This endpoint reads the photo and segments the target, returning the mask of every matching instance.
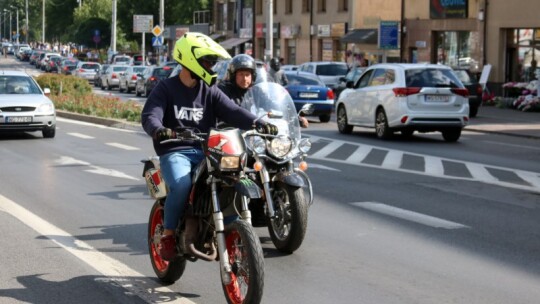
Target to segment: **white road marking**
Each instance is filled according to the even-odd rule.
[[[88,135],[87,135],[79,133],[66,133],[69,135],[80,138],[85,139],[93,139],[96,138]]]
[[[106,143],[107,145],[122,149],[127,150],[133,151],[134,150],[140,150],[139,148],[127,145],[126,145],[119,143]]]
[[[334,168],[318,164],[308,163],[308,169],[311,168],[317,168],[327,170],[341,172],[341,170]]]
[[[523,145],[514,144],[504,143],[492,141],[485,141],[484,139],[484,142],[492,144],[495,144],[500,145],[513,147],[520,148],[520,149],[523,148],[527,149],[540,150],[540,148],[539,147],[535,147],[531,146]]]
[[[379,213],[391,216],[413,222],[429,226],[436,228],[453,229],[470,228],[468,226],[458,223],[419,213],[395,207],[380,203],[372,202],[354,202],[350,204],[358,207]]]
[[[497,178],[490,174],[486,167],[482,165],[474,163],[465,163],[466,166],[469,171],[474,179],[487,182],[496,182],[500,181]]]
[[[400,168],[402,163],[403,153],[402,151],[394,150],[389,150],[381,166],[385,168],[393,168],[398,169]]]
[[[171,295],[179,296],[179,294],[168,288],[157,283],[155,279],[147,277],[119,261],[108,256],[97,250],[90,245],[82,241],[77,239],[68,233],[39,217],[16,203],[1,195],[0,196],[0,208],[20,221],[38,233],[46,237],[84,262],[107,278],[97,278],[96,280],[109,281],[113,284],[119,285],[126,289],[127,293],[136,295],[148,303],[173,303],[192,304],[195,303],[185,298],[178,298],[172,299]]]
[[[103,125],[86,122],[82,121],[69,119],[57,116],[56,120],[59,121],[74,124],[88,126],[105,129],[114,129],[115,131],[132,133],[136,133],[147,134],[141,131],[137,131],[128,129],[116,128]]]
[[[55,162],[60,165],[78,165],[87,166],[91,169],[85,169],[84,171],[97,174],[109,176],[114,177],[123,178],[132,180],[139,181],[139,179],[131,176],[119,171],[105,168],[93,165],[87,162],[79,160],[66,156],[62,156],[57,160]]]
[[[523,179],[532,185],[538,188],[540,188],[540,173],[536,173],[523,171],[517,171],[516,173],[519,177]]]
[[[444,168],[441,159],[436,157],[429,156],[425,156],[424,158],[425,162],[425,172],[430,175],[436,175],[434,176],[444,175]]]
[[[311,157],[325,157],[338,148],[343,144],[341,143],[336,141],[332,141],[320,150],[311,155]]]
[[[361,145],[348,157],[346,161],[348,162],[355,163],[361,163],[372,150],[373,148],[370,146],[365,145]]]

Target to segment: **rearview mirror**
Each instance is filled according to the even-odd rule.
[[[308,115],[312,114],[314,111],[314,105],[310,103],[306,103],[308,104],[304,104],[300,110],[299,113],[304,113],[302,114]]]
[[[347,81],[346,83],[346,87],[349,88],[353,88],[354,86],[354,82],[352,81]]]

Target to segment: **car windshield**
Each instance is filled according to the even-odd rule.
[[[133,72],[134,74],[143,73],[145,71],[146,67],[135,67],[133,68]]]
[[[97,69],[98,67],[98,65],[94,64],[83,64],[81,67],[82,69],[93,70]]]
[[[316,74],[319,75],[328,76],[332,76],[345,75],[346,74],[348,70],[346,65],[344,64],[325,64],[321,65],[318,65],[316,69]]]
[[[289,83],[289,85],[309,85],[326,86],[322,82],[315,78],[310,77],[291,73],[292,74],[287,74],[287,78]]]
[[[130,60],[129,57],[118,57],[114,60],[117,62],[128,62]]]
[[[452,71],[447,69],[427,68],[421,68],[417,69],[410,69],[405,71],[406,83],[407,87],[461,87],[461,83]]]
[[[113,67],[113,71],[116,72],[124,71],[129,67],[125,66],[120,66],[122,67]]]
[[[170,74],[172,71],[173,70],[169,67],[170,68],[158,68],[154,69],[153,74],[153,75],[158,77],[161,78],[167,78]]]
[[[0,94],[42,94],[39,88],[29,77],[21,76],[10,76],[4,75],[0,77]]]

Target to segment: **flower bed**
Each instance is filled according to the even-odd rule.
[[[540,98],[538,95],[537,89],[539,84],[537,79],[528,83],[519,83],[511,82],[503,84],[503,88],[506,90],[512,90],[520,94],[516,96],[513,96],[511,106],[516,109],[523,111],[540,111]]]

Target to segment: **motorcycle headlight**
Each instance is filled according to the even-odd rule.
[[[292,142],[288,137],[280,136],[273,139],[272,140],[269,145],[269,152],[273,155],[278,158],[281,158],[287,155],[290,151],[292,147]]]
[[[263,138],[259,136],[252,136],[245,142],[247,142],[248,148],[257,154],[262,154],[266,151],[266,147],[265,142]]]
[[[309,139],[307,138],[303,138],[299,143],[298,147],[301,152],[303,153],[307,153],[311,148],[311,143]]]
[[[223,156],[221,159],[221,164],[220,162],[221,169],[235,169],[239,168],[240,161],[240,157],[236,156]]]

